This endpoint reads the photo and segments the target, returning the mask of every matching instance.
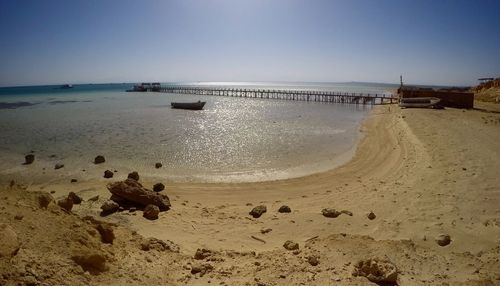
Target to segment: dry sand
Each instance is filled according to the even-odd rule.
[[[15,203],[29,198],[18,197],[24,190],[13,187],[2,190],[2,213],[0,223],[8,223],[18,235],[22,250],[9,261],[17,270],[9,270],[3,257],[1,272],[5,283],[29,276],[21,264],[60,263],[63,275],[37,273],[36,282],[49,284],[113,284],[214,285],[372,285],[365,277],[353,277],[354,266],[358,260],[375,257],[388,260],[398,268],[398,285],[500,285],[500,183],[499,170],[500,114],[481,110],[463,110],[401,109],[395,106],[377,106],[362,126],[364,136],[353,159],[348,163],[334,170],[301,178],[280,181],[232,184],[189,184],[164,181],[173,207],[154,221],[145,220],[140,213],[121,212],[99,219],[116,224],[117,242],[112,245],[99,243],[97,235],[91,231],[95,224],[85,222],[83,227],[74,227],[81,217],[89,215],[98,217],[99,205],[110,196],[104,185],[108,180],[91,178],[74,184],[48,183],[38,185],[22,182],[30,190],[55,191],[55,198],[74,191],[86,199],[99,194],[98,202],[85,201],[73,209],[74,215],[64,213],[54,205],[52,211],[41,210],[27,203],[28,207]],[[77,253],[81,247],[70,235],[58,241],[55,235],[67,232],[88,233],[95,244],[85,247],[102,251],[108,255],[109,270],[94,275],[79,268],[71,258],[72,253],[58,250],[68,243]],[[143,237],[153,237],[180,245],[180,253],[152,250],[146,252],[139,249]],[[332,219],[322,216],[321,210],[328,207],[352,212],[352,216],[344,214]],[[247,214],[253,207],[261,204],[267,206],[267,213],[256,219]],[[299,243],[300,250],[294,253],[281,247],[287,239]],[[203,261],[192,258],[198,248],[207,248],[212,251]],[[434,239],[442,234],[450,234],[451,244],[440,247]],[[191,274],[192,264],[206,264],[206,275]],[[282,205],[288,205],[293,212],[284,215],[276,211]],[[319,265],[313,266],[307,262],[310,256],[319,257]],[[147,188],[157,182],[146,178],[140,179]],[[38,263],[39,247],[47,257]],[[22,212],[26,219],[14,219],[15,212]],[[366,217],[370,211],[377,215],[373,221]],[[264,234],[260,230],[269,228],[273,230]],[[32,252],[32,256],[22,256],[24,252]],[[48,271],[41,265],[38,272]],[[486,105],[481,108],[489,110],[492,106]],[[5,184],[10,178],[0,178]],[[41,217],[42,224],[35,223]]]

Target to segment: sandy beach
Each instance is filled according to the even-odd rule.
[[[495,105],[484,104],[477,110],[443,109],[401,109],[393,105],[374,107],[361,127],[363,136],[352,161],[331,171],[289,180],[247,183],[180,183],[164,181],[172,206],[170,210],[160,213],[159,219],[151,221],[143,218],[141,212],[120,212],[104,217],[99,217],[100,205],[110,197],[104,178],[90,178],[72,184],[68,180],[35,184],[19,181],[20,186],[6,187],[11,178],[2,178],[2,214],[0,222],[8,224],[17,235],[20,246],[18,254],[9,259],[1,257],[2,285],[33,276],[40,285],[83,285],[92,284],[121,285],[125,283],[177,285],[327,285],[373,285],[367,278],[353,275],[358,261],[374,258],[387,261],[397,269],[397,285],[498,285],[500,281],[500,186],[499,171],[500,114],[494,111]],[[75,205],[70,216],[51,203],[49,211],[32,206],[34,193],[24,191],[52,191],[54,199],[62,198],[72,190],[84,199],[81,205]],[[109,269],[92,274],[71,261],[72,251],[81,251],[82,247],[102,251]],[[116,237],[114,244],[103,244],[93,229],[96,223],[80,221],[85,215],[112,224]],[[178,245],[179,252],[162,249],[141,250],[142,237],[152,237]],[[250,217],[249,211],[257,205],[265,205],[268,211],[259,218]],[[71,235],[60,237],[66,232],[87,235],[92,243],[84,245]],[[344,212],[334,219],[321,215],[324,207]],[[289,239],[299,244],[299,250],[289,251],[282,246]],[[150,189],[158,180],[148,180],[147,174],[141,174],[141,183]],[[435,240],[441,235],[450,235],[449,245],[441,246]],[[44,275],[53,265],[59,265],[61,272]],[[291,213],[278,213],[282,205],[290,206]],[[207,255],[195,258],[196,250],[207,249]],[[44,263],[34,263],[29,260],[43,255]],[[37,271],[37,275],[28,274],[26,264]],[[23,214],[23,220],[14,219],[15,214]],[[61,250],[66,245],[79,247]],[[88,201],[98,194],[98,201]],[[124,179],[122,174],[111,181]],[[376,216],[368,219],[370,211]]]

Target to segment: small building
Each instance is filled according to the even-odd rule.
[[[474,93],[469,92],[469,88],[449,88],[437,89],[424,87],[408,86],[403,86],[398,89],[398,93],[401,98],[429,97],[441,98],[440,105],[447,107],[462,108],[470,109],[474,107]]]

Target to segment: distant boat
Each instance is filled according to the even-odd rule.
[[[65,84],[59,87],[62,89],[68,89],[73,88],[73,85],[71,84]]]
[[[161,89],[161,84],[157,82],[153,83],[142,83],[134,85],[133,89],[127,90],[125,91],[130,92],[137,92],[156,91],[160,91]]]
[[[199,110],[202,110],[206,102],[197,101],[199,102],[181,103],[177,102],[173,102],[171,103],[171,107],[177,109]]]
[[[411,108],[423,108],[436,107],[439,102],[442,101],[438,98],[434,97],[415,97],[411,98],[401,98],[400,101],[399,105],[400,107]]]
[[[128,92],[146,92],[147,90],[147,88],[143,82],[142,84],[138,84],[134,85],[133,89],[125,90]]]

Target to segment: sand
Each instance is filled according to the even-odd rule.
[[[54,197],[65,196],[70,190],[80,194],[85,200],[98,194],[101,198],[96,202],[85,201],[73,209],[72,220],[88,215],[119,225],[117,239],[124,243],[113,244],[109,270],[95,275],[71,270],[74,262],[67,262],[68,279],[79,282],[78,277],[85,277],[85,284],[119,284],[128,282],[174,285],[366,285],[372,285],[366,278],[352,276],[357,261],[374,257],[390,261],[398,268],[398,285],[461,285],[496,285],[500,283],[500,184],[499,171],[500,113],[484,111],[494,109],[487,105],[477,110],[463,110],[401,109],[395,106],[378,106],[374,108],[361,128],[364,137],[358,146],[355,156],[349,163],[330,171],[296,179],[255,183],[213,184],[164,182],[173,207],[154,221],[145,220],[140,213],[121,212],[102,218],[98,214],[100,204],[110,196],[105,188],[106,178],[92,178],[74,183],[46,183],[42,185],[28,185],[27,190],[55,191]],[[142,252],[128,237],[152,237],[173,242],[179,246],[180,252],[162,251]],[[20,207],[12,203],[6,207],[12,209],[1,216],[0,223],[9,223],[18,234],[22,245],[24,238],[37,229],[25,230],[24,221],[15,221],[11,214]],[[320,213],[324,207],[350,211],[352,215],[342,214],[336,218],[326,218]],[[247,213],[256,205],[265,205],[268,211],[259,218],[253,218]],[[191,270],[196,262],[210,265],[206,275],[192,274]],[[287,239],[299,243],[300,253],[285,250],[282,245]],[[192,258],[198,248],[210,249],[211,255],[202,260]],[[435,239],[442,234],[450,235],[451,244],[439,247]],[[16,188],[6,188],[1,195],[16,201]],[[281,205],[288,205],[293,212],[286,214],[276,212]],[[318,266],[310,265],[307,259],[312,256],[320,257]],[[149,188],[155,183],[142,174],[141,181]],[[59,221],[69,215],[61,213],[51,219]],[[45,211],[34,208],[33,213],[40,217]],[[377,216],[372,221],[366,217],[371,211]],[[56,260],[69,260],[61,253]],[[261,229],[273,229],[263,235]],[[46,240],[57,246],[58,241]],[[123,179],[121,174],[112,180]],[[39,243],[46,243],[42,236]]]

